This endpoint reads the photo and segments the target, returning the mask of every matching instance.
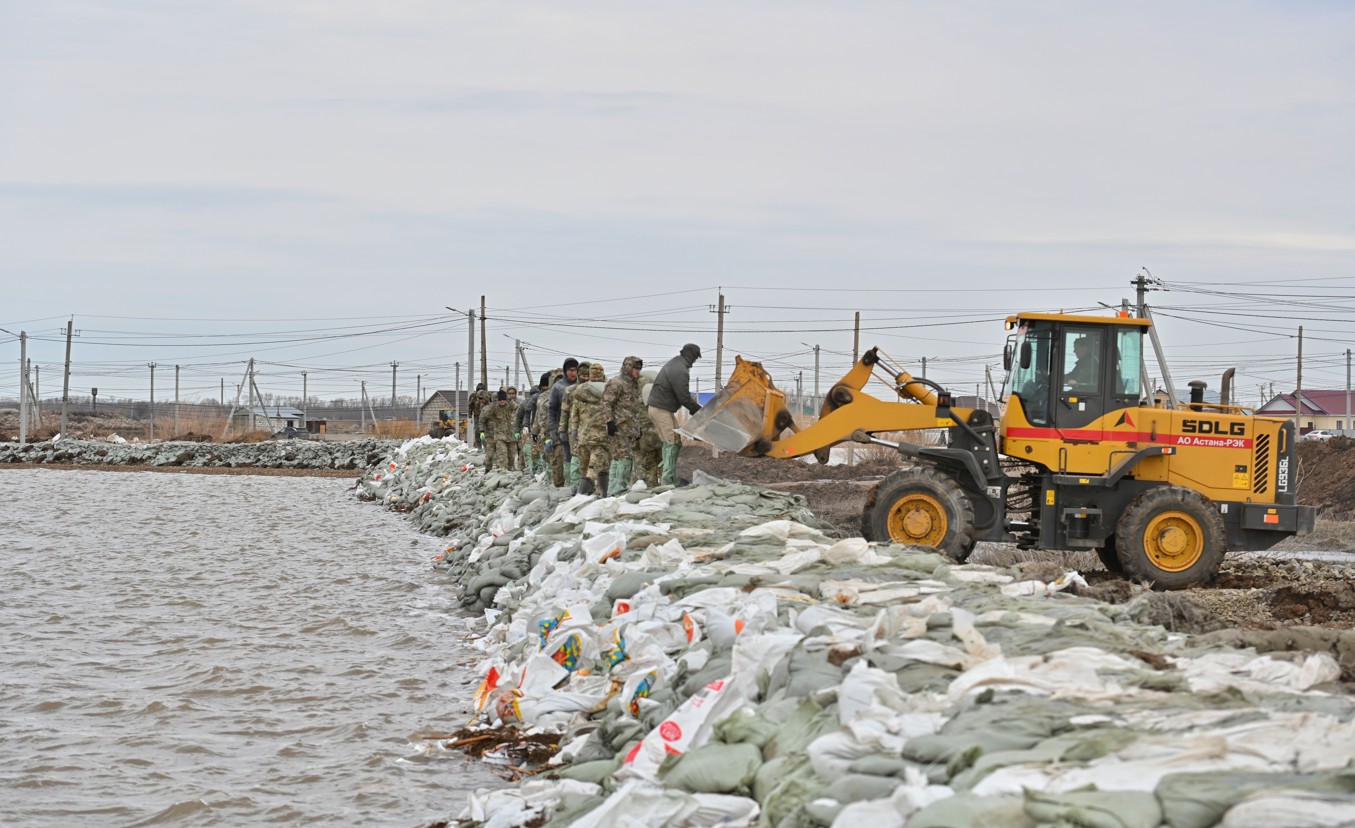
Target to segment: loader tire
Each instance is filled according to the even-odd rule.
[[[862,533],[865,540],[900,545],[932,546],[957,562],[963,562],[973,550],[975,543],[975,516],[972,503],[957,481],[943,472],[927,467],[917,467],[893,473],[880,482],[868,495],[862,517]]]
[[[1103,567],[1109,572],[1118,574],[1123,573],[1123,565],[1120,563],[1116,537],[1113,535],[1106,539],[1104,546],[1095,550]]]
[[[1150,582],[1154,589],[1165,590],[1207,584],[1216,577],[1226,551],[1226,528],[1218,510],[1205,496],[1184,487],[1162,486],[1141,493],[1127,507],[1116,525],[1116,547],[1120,564],[1127,575]]]

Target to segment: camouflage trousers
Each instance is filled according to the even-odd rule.
[[[652,488],[659,486],[663,443],[656,433],[647,432],[641,436],[636,450],[633,474],[635,479],[644,481],[647,487]]]
[[[530,436],[524,434],[519,446],[521,461],[521,468],[525,471],[531,473],[536,473],[539,469],[537,468],[539,461],[539,449],[537,445],[532,442]]]
[[[496,467],[505,470],[516,470],[516,464],[515,447],[510,439],[496,439],[491,437],[487,440],[485,470],[489,471]]]
[[[557,487],[561,487],[565,485],[565,454],[563,446],[557,443],[552,446],[547,455],[553,485]]]
[[[580,460],[580,476],[592,480],[596,485],[598,475],[609,471],[612,460],[611,448],[607,442],[603,441],[589,442],[579,445],[576,450],[576,455]]]

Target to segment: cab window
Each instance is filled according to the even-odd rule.
[[[1050,424],[1049,411],[1050,385],[1053,345],[1053,332],[1046,328],[1034,328],[1022,326],[1014,343],[1014,358],[1010,378],[1010,386],[1012,393],[1020,398],[1028,419],[1033,425],[1046,426]],[[1025,347],[1029,345],[1029,361],[1023,360],[1022,355]]]
[[[1121,397],[1124,404],[1139,398],[1142,387],[1142,347],[1143,333],[1141,328],[1126,328],[1116,331],[1115,340],[1116,369],[1113,392],[1115,396]]]

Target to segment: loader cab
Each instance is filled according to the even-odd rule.
[[[1008,362],[1010,395],[1018,399],[1028,428],[1019,428],[1027,437],[1046,437],[1061,440],[1101,440],[1103,419],[1110,412],[1139,405],[1142,382],[1142,339],[1149,323],[1142,319],[1054,314],[1025,314],[1007,320],[1016,332],[1010,337],[1004,361]]]

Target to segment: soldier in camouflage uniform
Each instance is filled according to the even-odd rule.
[[[533,427],[536,405],[543,391],[547,386],[548,374],[543,374],[538,386],[532,388],[518,407],[515,417],[515,433],[519,435],[520,456],[522,457],[522,467],[524,471],[534,474],[538,471],[539,453],[536,449]]]
[[[575,402],[576,418],[578,425],[578,440],[576,454],[580,459],[580,479],[578,493],[583,494],[595,494],[606,495],[612,458],[610,441],[599,403],[582,400],[576,396]],[[589,383],[604,383],[606,379],[602,364],[594,363],[590,370]]]
[[[623,361],[620,374],[608,381],[599,404],[608,434],[612,439],[613,460],[611,466],[608,496],[620,494],[628,487],[641,432],[641,420],[649,415],[641,399],[639,381],[643,362],[639,357],[627,356]]]
[[[515,470],[514,455],[512,451],[512,439],[515,410],[508,400],[506,391],[500,390],[497,395],[497,401],[482,412],[481,421],[483,430],[480,436],[486,447],[485,472],[492,471],[496,464],[507,470]]]
[[[577,488],[580,476],[579,470],[580,462],[576,449],[578,433],[576,417],[576,396],[579,385],[587,381],[592,363],[580,360],[578,367],[577,382],[565,391],[562,402],[560,425],[561,431],[565,433],[570,446],[571,454],[566,470],[566,485]]]
[[[484,446],[483,440],[478,437],[483,430],[482,423],[482,415],[491,401],[485,383],[478,383],[475,391],[468,400],[468,412],[473,421],[473,431],[470,442],[474,445]]]
[[[513,411],[513,429],[510,436],[511,442],[511,451],[513,458],[513,468],[521,470],[525,468],[522,461],[520,446],[520,435],[516,427],[517,417],[517,410],[521,404],[516,387],[510,385],[506,390],[509,408]]]
[[[562,375],[561,369],[553,369],[547,376],[547,382],[536,404],[531,427],[532,438],[536,451],[540,458],[540,467],[543,472],[550,468],[550,452],[548,444],[551,438],[548,429],[548,410],[550,390]]]

